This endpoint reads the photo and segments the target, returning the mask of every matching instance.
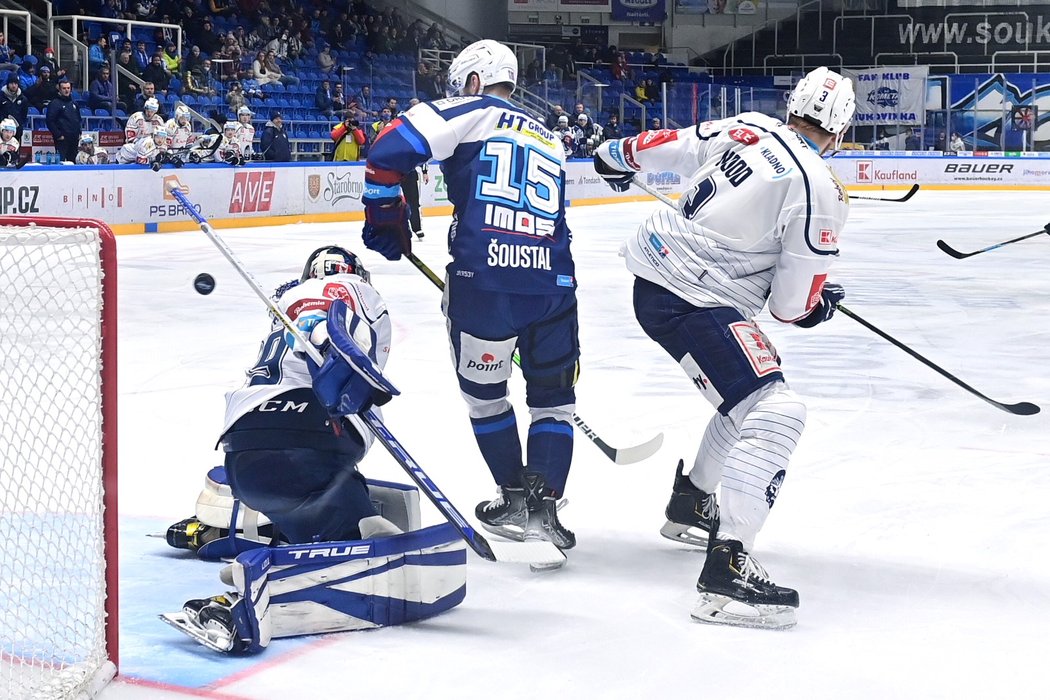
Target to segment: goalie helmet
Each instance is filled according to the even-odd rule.
[[[324,246],[312,252],[308,258],[300,280],[305,281],[312,278],[322,280],[325,276],[343,273],[355,274],[363,279],[366,283],[370,283],[370,274],[355,254],[339,246]]]
[[[143,108],[143,112],[151,112],[156,113],[159,109],[159,102],[154,98],[150,98],[144,101]]]
[[[511,49],[496,41],[486,39],[470,44],[458,54],[449,67],[447,79],[447,93],[449,97],[459,95],[466,86],[470,75],[477,74],[482,89],[498,83],[509,83],[516,86],[518,71],[518,61]]]
[[[788,101],[787,112],[789,116],[796,116],[833,134],[841,137],[852,118],[855,110],[855,95],[852,81],[825,67],[819,67],[810,72],[798,82]]]

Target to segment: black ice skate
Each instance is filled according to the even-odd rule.
[[[575,535],[561,524],[558,515],[559,503],[551,489],[547,488],[543,476],[534,472],[524,472],[522,478],[525,489],[525,497],[528,513],[528,519],[524,537],[524,541],[549,541],[562,550],[574,548],[576,542]],[[566,561],[562,561],[547,565],[530,565],[532,571],[543,571],[560,568]]]
[[[736,540],[715,540],[709,551],[697,584],[700,597],[690,616],[701,622],[746,627],[773,629],[787,629],[796,623],[795,609],[800,604],[796,590],[775,585],[759,563],[743,549],[742,543]]]
[[[516,541],[523,541],[528,518],[524,489],[500,486],[498,496],[491,501],[485,501],[478,504],[474,514],[488,532]]]
[[[222,653],[236,653],[247,649],[247,643],[239,638],[233,618],[233,608],[241,598],[235,592],[204,599],[192,599],[183,604],[183,610],[177,613],[166,613],[159,615],[160,619],[209,648]]]
[[[185,549],[196,552],[205,544],[226,535],[229,531],[204,525],[194,517],[190,517],[169,526],[165,536],[167,543],[174,548]]]
[[[684,461],[680,460],[678,464],[671,498],[665,510],[667,521],[660,530],[661,535],[678,542],[707,548],[710,531],[718,531],[719,509],[715,495],[707,493],[693,485],[688,476],[683,474]]]

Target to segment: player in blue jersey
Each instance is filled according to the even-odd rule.
[[[508,101],[516,85],[518,62],[512,51],[498,42],[484,39],[465,48],[451,64],[448,77],[449,98],[417,105],[393,121],[372,146],[366,167],[364,244],[394,261],[411,252],[411,234],[399,183],[404,173],[432,159],[441,161],[454,214],[448,240],[452,261],[447,268],[443,306],[460,386],[479,448],[499,489],[496,499],[479,504],[475,514],[488,530],[517,539],[547,539],[563,549],[574,547],[576,537],[559,523],[555,500],[564,493],[573,450],[573,415],[579,352],[574,267],[564,209],[564,157],[560,140],[542,123]],[[524,461],[508,386],[515,351],[519,352],[531,418]]]

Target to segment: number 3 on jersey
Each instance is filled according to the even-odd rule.
[[[518,209],[525,207],[535,215],[553,218],[557,216],[561,207],[560,199],[562,179],[562,167],[560,162],[528,145],[523,145],[508,139],[491,139],[485,143],[479,156],[480,160],[490,165],[490,173],[478,178],[476,197],[482,200],[505,204]]]

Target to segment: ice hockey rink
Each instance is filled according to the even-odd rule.
[[[1050,237],[1037,237],[964,260],[951,259],[934,245],[939,238],[967,252],[1038,230],[1050,219],[1046,192],[945,192],[923,190],[907,203],[855,201],[831,279],[846,285],[846,307],[992,398],[1007,403],[1031,401],[1044,408],[1036,417],[1012,416],[974,397],[843,314],[808,332],[759,317],[779,351],[789,382],[808,404],[809,422],[755,553],[777,583],[800,590],[799,625],[781,632],[700,625],[689,618],[703,553],[659,536],[676,461],[692,459],[711,409],[675,363],[636,326],[631,306],[631,281],[617,248],[659,202],[576,207],[568,213],[578,274],[582,356],[576,413],[610,444],[627,447],[663,432],[664,446],[653,458],[633,465],[615,465],[578,432],[563,521],[579,538],[564,570],[535,575],[525,566],[468,559],[468,597],[457,609],[422,623],[371,631],[275,641],[262,655],[243,659],[215,654],[158,621],[158,613],[178,610],[186,599],[221,593],[218,569],[147,535],[191,514],[207,468],[222,462],[215,448],[227,391],[240,384],[270,324],[262,304],[201,232],[119,237],[119,303],[121,675],[102,698],[584,698],[968,698],[1044,696],[1050,603]],[[386,373],[404,392],[383,410],[388,426],[458,509],[467,514],[495,491],[476,448],[449,358],[438,291],[409,261],[389,262],[362,248],[359,223],[223,230],[220,234],[267,290],[299,274],[307,254],[320,244],[337,243],[361,253],[392,314],[395,340]],[[430,217],[416,255],[442,273],[448,218]],[[385,451],[377,447],[361,465],[370,477],[409,482]],[[214,274],[218,287],[209,297],[195,294],[191,281],[200,271]],[[512,382],[521,417],[525,415],[520,375]],[[438,522],[437,512],[424,500],[424,523]]]

